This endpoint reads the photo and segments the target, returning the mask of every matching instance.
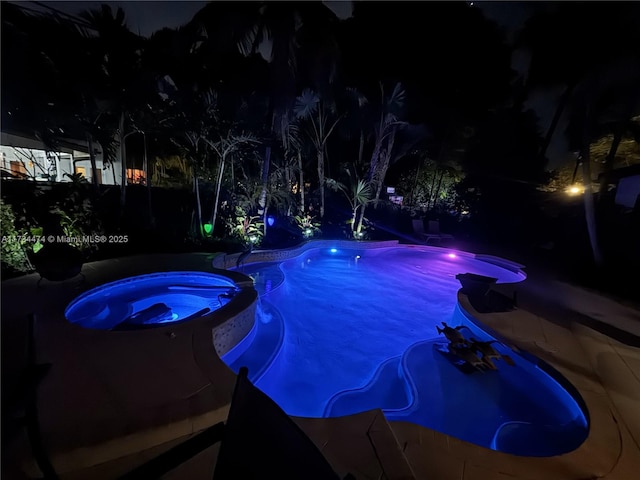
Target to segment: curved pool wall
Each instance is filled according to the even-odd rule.
[[[174,271],[130,277],[102,285],[84,293],[72,301],[65,310],[65,316],[68,321],[86,328],[103,330],[147,328],[169,323],[177,323],[204,316],[217,310],[230,302],[239,290],[235,283],[225,276],[202,272]]]
[[[348,415],[380,407],[389,420],[406,421],[428,427],[487,448],[523,456],[552,456],[575,450],[588,436],[589,422],[586,407],[576,389],[552,368],[525,352],[515,352],[501,344],[496,344],[496,349],[514,359],[515,367],[497,361],[501,377],[494,372],[462,374],[438,351],[446,344],[442,340],[431,339],[417,342],[400,355],[383,361],[368,379],[353,388],[338,392],[328,400],[321,415],[311,415],[327,417]],[[286,326],[276,307],[262,297],[256,314],[264,320],[256,321],[250,333],[222,358],[234,371],[245,365],[251,365],[250,374],[259,387],[264,375],[283,368],[279,358],[283,356],[283,337]],[[253,269],[251,264],[291,259],[311,250],[331,248],[348,248],[352,252],[394,247],[441,253],[448,249],[420,246],[399,246],[397,242],[359,243],[322,240],[284,251],[258,251],[240,271]],[[455,314],[449,321],[456,325],[465,325],[477,340],[492,340],[496,338],[456,302]],[[451,250],[457,255],[475,259],[510,272],[520,280],[526,279],[521,265],[496,257]],[[284,273],[277,282],[267,278],[254,282],[261,297],[267,292],[271,298],[286,296],[286,289],[279,288],[284,281]],[[234,255],[218,259],[218,266],[236,267]],[[430,375],[425,375],[425,365],[429,365]],[[260,337],[260,349],[253,348]],[[275,273],[276,265],[268,265]],[[476,390],[468,390],[471,382]]]
[[[219,356],[223,356],[251,332],[254,325],[257,297],[252,280],[238,272],[220,270],[216,273],[200,271],[168,271],[128,277],[104,284],[87,291],[72,300],[65,309],[65,318],[72,324],[88,329],[121,332],[180,325],[195,320],[201,319],[211,322],[214,347]]]

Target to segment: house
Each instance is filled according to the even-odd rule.
[[[35,181],[62,182],[72,181],[68,175],[75,174],[81,174],[90,181],[92,177],[92,170],[87,141],[63,138],[57,139],[59,151],[51,151],[41,140],[22,134],[3,131],[0,134],[0,151],[2,158],[1,169],[3,177],[14,179],[26,179]],[[116,161],[111,164],[104,164],[101,146],[96,143],[94,149],[96,156],[96,162],[98,183],[108,185],[120,185],[120,162]]]

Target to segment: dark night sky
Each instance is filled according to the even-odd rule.
[[[134,32],[147,37],[156,31],[164,27],[175,28],[187,23],[193,16],[209,2],[203,1],[183,0],[179,1],[51,1],[37,2],[49,6],[68,14],[76,14],[83,10],[87,10],[97,8],[102,4],[110,5],[114,11],[119,6],[124,10],[129,28]],[[351,10],[351,1],[328,1],[324,3],[332,9],[340,19],[349,15]],[[33,2],[27,1],[25,2],[15,2],[27,5],[31,8],[43,10]]]
[[[208,1],[76,1],[48,1],[39,3],[44,4],[68,14],[77,14],[81,11],[99,8],[101,4],[107,4],[114,10],[120,7],[124,10],[128,27],[134,32],[147,37],[156,31],[164,27],[176,28],[191,20],[195,13],[206,5]],[[32,8],[43,10],[33,2],[16,2]]]

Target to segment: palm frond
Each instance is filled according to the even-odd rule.
[[[300,96],[297,97],[295,102],[294,111],[297,118],[308,118],[315,113],[319,106],[320,99],[316,92],[310,89],[305,89]]]

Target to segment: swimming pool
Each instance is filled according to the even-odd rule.
[[[394,247],[364,250],[331,248],[312,249],[281,263],[248,264],[240,271],[253,277],[260,296],[260,305],[254,327],[248,336],[221,358],[234,370],[247,365],[251,380],[291,415],[306,417],[335,417],[381,407],[389,420],[408,421],[449,434],[485,447],[520,455],[547,456],[568,452],[578,447],[588,434],[588,421],[579,399],[575,398],[546,370],[500,343],[492,344],[497,351],[512,360],[513,366],[498,360],[495,371],[464,372],[446,353],[447,341],[435,330],[443,321],[453,326],[464,326],[465,337],[485,341],[494,340],[459,308],[456,295],[460,285],[455,275],[468,272],[497,278],[499,283],[521,282],[526,275],[506,262],[487,263],[468,253],[429,248]]]
[[[226,305],[238,291],[237,286],[229,279],[220,275],[194,271],[178,272],[174,271],[136,276],[108,283],[84,293],[72,301],[65,311],[65,317],[71,322],[87,328],[109,330],[146,328],[162,324],[185,321],[206,315]]]

